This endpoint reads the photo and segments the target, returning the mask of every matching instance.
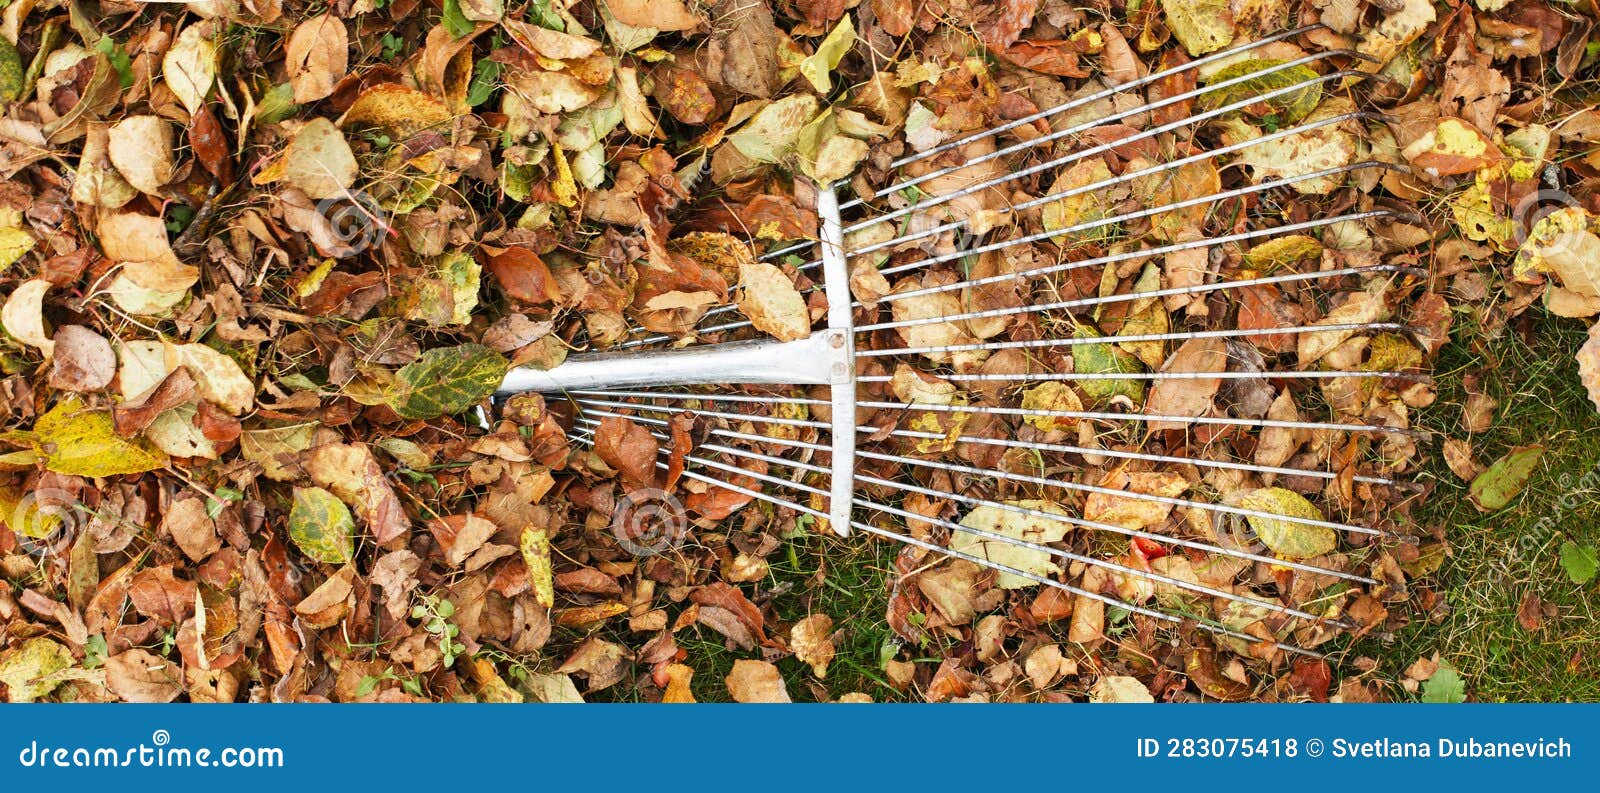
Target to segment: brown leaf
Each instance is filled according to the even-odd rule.
[[[1155,415],[1178,416],[1201,416],[1209,410],[1222,382],[1221,378],[1190,378],[1160,379],[1151,387],[1146,403],[1146,412]],[[1226,372],[1228,359],[1225,339],[1215,338],[1193,338],[1183,343],[1161,367],[1160,372],[1187,373]],[[1152,430],[1183,429],[1189,422],[1177,421],[1160,421],[1151,424]]]
[[[183,690],[178,664],[141,649],[132,649],[107,658],[105,664],[107,689],[124,701],[142,703],[163,703],[173,701]]]
[[[222,547],[215,523],[207,513],[206,500],[200,497],[190,497],[177,500],[170,505],[161,522],[161,530],[171,536],[185,555],[195,562],[203,561]]]
[[[656,480],[656,461],[659,449],[658,441],[647,428],[627,418],[608,415],[602,419],[595,433],[594,449],[597,455],[611,467],[620,471],[625,482],[652,488]]]
[[[112,411],[116,431],[122,436],[133,436],[143,431],[162,413],[174,407],[188,403],[194,398],[196,385],[186,367],[177,367],[171,371],[156,385],[134,400],[114,406]]]
[[[117,359],[109,341],[91,329],[80,325],[65,325],[56,329],[52,340],[54,344],[54,356],[49,378],[50,387],[72,391],[93,391],[105,388],[116,374]]]
[[[348,70],[348,37],[344,23],[329,12],[306,20],[298,25],[285,44],[285,61],[295,104],[305,104],[328,97]]]
[[[765,661],[745,660],[737,660],[725,681],[731,696],[735,701],[743,703],[783,703],[791,701],[782,677],[776,666]]]
[[[547,265],[534,251],[517,245],[488,258],[487,267],[509,297],[522,302],[537,305],[548,305],[559,301],[562,295]]]
[[[696,588],[690,597],[693,602],[702,606],[715,606],[733,613],[761,643],[765,644],[767,640],[764,628],[764,619],[759,608],[753,603],[737,588],[721,581]]]
[[[684,0],[608,0],[604,6],[619,21],[629,26],[652,28],[664,31],[679,31],[692,29],[702,24],[702,19],[691,11]]]
[[[1531,633],[1539,631],[1543,624],[1543,602],[1535,592],[1530,591],[1520,601],[1517,613],[1517,622],[1525,630]]]

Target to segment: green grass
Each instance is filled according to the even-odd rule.
[[[793,701],[827,701],[852,692],[866,693],[878,701],[902,700],[905,696],[888,685],[879,661],[885,647],[899,641],[886,622],[887,603],[893,581],[893,559],[899,547],[887,542],[861,537],[843,538],[810,534],[784,541],[786,545],[769,558],[770,572],[761,589],[775,593],[771,603],[781,625],[787,626],[813,613],[828,614],[840,634],[836,639],[836,654],[825,679],[818,680],[809,666],[790,656],[776,662]],[[702,626],[679,633],[678,644],[688,652],[696,671],[691,688],[699,701],[727,701],[726,678],[736,660],[761,658],[760,653],[726,649],[721,635]]]
[[[1441,526],[1452,553],[1437,574],[1420,585],[1433,587],[1445,603],[1430,619],[1420,619],[1388,638],[1363,640],[1353,650],[1379,659],[1383,676],[1398,678],[1409,663],[1437,652],[1467,678],[1469,694],[1479,701],[1600,701],[1600,679],[1593,662],[1600,653],[1600,634],[1595,621],[1595,584],[1573,585],[1559,563],[1558,549],[1565,540],[1592,545],[1600,541],[1600,502],[1593,484],[1600,481],[1600,416],[1581,385],[1572,356],[1585,340],[1583,322],[1550,316],[1537,305],[1496,338],[1487,339],[1469,312],[1457,314],[1457,327],[1436,368],[1440,399],[1418,413],[1420,425],[1438,434],[1427,450],[1428,463],[1421,479],[1437,486],[1416,514],[1424,526]],[[1444,467],[1439,445],[1450,436],[1468,441],[1480,463],[1486,466],[1515,446],[1539,444],[1547,449],[1526,488],[1510,505],[1492,514],[1482,514],[1467,500],[1468,486]],[[1464,375],[1481,372],[1485,392],[1499,400],[1492,428],[1470,436],[1463,423]],[[1518,606],[1530,592],[1557,610],[1536,632],[1527,631],[1517,621]]]

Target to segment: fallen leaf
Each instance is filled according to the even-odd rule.
[[[396,373],[395,389],[388,397],[389,404],[404,418],[423,419],[464,412],[488,398],[499,387],[509,367],[509,362],[504,356],[480,344],[465,344],[457,346],[431,349]]]
[[[83,392],[100,390],[109,385],[117,371],[117,359],[109,341],[91,329],[80,325],[65,325],[57,329],[52,339],[54,346],[54,356],[49,377],[51,387],[63,390]]]
[[[856,43],[856,33],[851,16],[846,14],[841,20],[816,48],[815,52],[802,60],[799,66],[799,71],[820,94],[827,95],[832,89],[831,72]]]
[[[313,559],[328,564],[340,565],[350,561],[354,554],[354,521],[346,505],[330,492],[319,487],[297,488],[293,492],[293,501],[288,520],[288,532],[291,539],[302,552]]]
[[[813,614],[804,618],[790,628],[790,644],[797,659],[811,666],[814,673],[819,679],[825,679],[829,665],[835,654],[835,647],[830,638],[833,628],[833,619],[825,614]]]
[[[8,692],[8,701],[20,703],[32,702],[50,694],[64,681],[57,674],[72,667],[75,663],[71,652],[64,646],[48,638],[37,637],[19,641],[0,655],[0,683],[4,684]]]
[[[217,45],[206,35],[214,26],[210,23],[196,23],[188,26],[181,32],[163,57],[162,74],[167,85],[191,114],[198,113],[205,103],[205,98],[216,78],[218,59]]]
[[[105,662],[106,688],[124,701],[139,703],[161,703],[170,702],[177,698],[183,691],[178,665],[166,659],[142,649],[134,648],[107,658]]]
[[[15,288],[5,301],[4,307],[0,309],[0,323],[8,334],[20,341],[41,350],[47,359],[53,355],[54,343],[45,329],[43,314],[43,298],[51,287],[50,282],[42,279],[32,279]]]
[[[1246,519],[1261,541],[1281,557],[1294,560],[1316,557],[1333,551],[1337,546],[1337,534],[1328,527],[1250,514]],[[1279,487],[1269,487],[1248,491],[1239,500],[1240,506],[1259,512],[1322,521],[1325,517],[1314,505],[1299,493]]]
[[[1071,523],[988,505],[981,505],[972,509],[959,521],[962,526],[1038,545],[1060,542],[1073,527]],[[1042,577],[1048,577],[1060,572],[1051,555],[1041,550],[1037,550],[967,532],[954,532],[949,544],[951,549]],[[1041,500],[1005,501],[1008,506],[1065,516],[1071,515],[1063,507],[1053,502]],[[1014,574],[1001,572],[996,585],[1003,589],[1018,589],[1037,585],[1037,581]]]
[[[765,661],[745,660],[741,659],[734,662],[733,668],[725,681],[730,694],[735,701],[743,703],[785,703],[791,701],[783,679],[777,667]]]
[[[297,26],[285,44],[285,58],[294,100],[299,105],[327,98],[348,70],[348,36],[344,23],[329,12],[306,20]]]
[[[740,309],[756,328],[783,341],[792,341],[810,336],[810,316],[804,300],[789,278],[775,265],[762,262],[748,262],[740,264]]]
[[[311,448],[304,466],[316,484],[329,490],[354,509],[372,532],[377,543],[382,545],[404,533],[410,524],[397,497],[369,448],[362,444],[331,443]]]
[[[1524,487],[1533,473],[1544,451],[1543,445],[1516,447],[1493,463],[1473,480],[1469,488],[1469,498],[1480,511],[1493,512],[1506,506]]]
[[[255,175],[251,182],[257,186],[284,181],[302,191],[310,198],[316,200],[344,196],[355,182],[359,168],[351,149],[340,130],[328,119],[318,117],[304,124],[293,136],[278,159]]]
[[[183,498],[174,501],[162,516],[161,530],[171,537],[188,558],[195,562],[202,562],[220,549],[221,543],[214,520],[207,514],[206,500],[202,498]]]
[[[1155,701],[1148,688],[1135,677],[1109,675],[1100,677],[1090,691],[1090,703],[1154,703]]]
[[[129,185],[147,194],[159,195],[161,190],[174,176],[176,169],[174,158],[175,145],[173,128],[170,122],[151,114],[128,117],[108,129],[108,150],[111,161]]]
[[[139,441],[129,441],[116,434],[113,419],[109,412],[89,409],[75,397],[66,397],[36,421],[33,432],[38,451],[44,457],[46,469],[59,473],[93,477],[102,477],[144,472],[165,466],[168,462],[166,455]]]

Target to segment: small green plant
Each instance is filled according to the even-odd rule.
[[[380,58],[386,62],[391,62],[399,56],[404,47],[404,40],[392,33],[385,33],[381,40]]]
[[[396,682],[406,691],[415,696],[423,696],[424,692],[420,681],[414,677],[402,677],[395,673],[392,665],[379,675],[364,675],[356,688],[356,696],[361,697],[369,695],[382,683],[386,681]]]
[[[424,629],[438,638],[444,666],[449,669],[457,657],[466,651],[465,646],[457,640],[460,628],[448,620],[455,614],[455,606],[450,600],[434,595],[423,595],[420,603],[414,605],[411,614],[412,618],[422,620]]]

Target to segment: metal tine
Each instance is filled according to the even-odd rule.
[[[1032,443],[960,435],[954,441],[1015,448],[1038,449],[1084,455],[1098,455],[1116,458],[1192,465],[1204,467],[1326,479],[1338,479],[1339,473],[1218,460],[1209,460],[1171,455],[1161,455],[1118,450],[1094,449],[1066,444]],[[805,427],[832,431],[832,425],[826,422],[704,410],[696,411],[685,408],[599,400],[575,399],[580,405],[643,410],[668,414],[690,412],[710,417],[749,421],[753,423]],[[949,440],[947,435],[921,431],[896,429],[888,432],[889,436],[918,439]],[[1392,486],[1393,480],[1378,477],[1354,476],[1353,481]],[[857,426],[856,433],[878,433],[884,428]]]
[[[859,350],[854,353],[857,358],[1004,349],[1032,349],[1062,346],[1100,346],[1112,344],[1216,338],[1245,338],[1257,336],[1292,335],[1303,333],[1351,331],[1390,331],[1405,334],[1414,330],[1408,326],[1390,322],[1369,323],[1345,323],[1267,328],[1196,331],[1154,334],[1139,334],[1127,336],[1055,338],[1020,341]]]
[[[1385,118],[1381,114],[1364,111],[1358,111],[1334,116],[1199,153],[1170,162],[1160,163],[1086,185],[1049,194],[997,210],[998,214],[1012,214],[1082,194],[1233,153],[1251,147],[1356,119],[1379,120]],[[859,256],[933,236],[968,225],[971,218],[962,218],[912,233],[871,244],[850,252],[850,256]],[[1143,139],[1151,136],[1144,133],[1138,133],[1107,144],[1102,144],[1083,152],[1075,152],[1071,159],[1064,159],[1053,164],[1062,165]],[[801,268],[815,265],[809,262]]]
[[[1065,157],[1044,162],[973,184],[950,193],[934,196],[906,207],[852,223],[843,228],[847,234],[900,218],[913,213],[944,204],[970,194],[1011,182],[1054,168],[1069,160]],[[1138,134],[1147,137],[1227,114],[1319,83],[1350,78],[1366,78],[1374,76],[1368,72],[1345,70],[1305,80],[1151,129]],[[1235,81],[1231,80],[1153,103],[1046,136],[1038,140],[1055,140],[1067,134],[1085,131],[1105,123],[1141,113],[1221,88]],[[1111,150],[1139,138],[1130,136],[1116,142],[1098,145],[1066,156],[1080,159],[1088,154]],[[956,171],[982,161],[982,157],[951,168]],[[1234,80],[1252,79],[1260,75],[1248,75]],[[906,185],[912,185],[928,177],[919,177]]]
[[[1027,541],[945,520],[933,518],[869,500],[857,498],[855,504],[1010,545],[1031,550],[1184,589],[1314,621],[1324,621],[1346,628],[1353,626],[1289,607],[1212,588],[1202,584],[1186,582],[1156,573],[1138,570],[1107,560],[1084,556],[1073,552]],[[936,497],[953,498],[970,504],[990,506],[1027,515],[1068,523],[1063,516],[995,501],[970,497],[863,475],[863,481]],[[827,497],[827,492],[804,484],[758,474],[742,468],[686,455],[684,460],[717,469]],[[703,449],[718,451],[737,458],[760,460],[825,474],[829,469],[728,447],[701,445]],[[658,439],[667,439],[665,433],[651,432]],[[657,454],[668,452],[662,448]]]
[[[1350,626],[1285,606],[1229,593],[1195,584],[1050,547],[1013,539],[981,530],[904,511],[885,505],[857,500],[861,506],[1005,542],[1009,544],[1136,576],[1148,580],[1266,609],[1278,613],[1338,627]],[[1138,613],[1181,624],[1185,618],[1179,617],[1015,569],[997,562],[935,544],[916,541],[915,544],[1001,572],[1021,575],[1029,579]],[[763,492],[745,488],[685,469],[683,475],[800,512],[826,519],[828,514]],[[800,483],[764,475],[738,467],[697,458],[694,462],[803,492],[827,496],[827,492]],[[852,527],[894,539],[911,539],[851,520]],[[1261,638],[1213,625],[1213,630],[1253,643],[1261,642]],[[592,446],[592,437],[568,434],[573,439]],[[1280,646],[1294,652],[1310,652],[1288,645]],[[1207,621],[1195,619],[1196,626],[1207,627]],[[667,464],[658,462],[656,467],[665,468]],[[1063,517],[1042,513],[1058,520]]]
[[[886,214],[847,225],[843,231],[851,233],[977,192],[1203,121],[1318,83],[1336,79],[1373,77],[1372,72],[1342,71],[1310,79],[1221,107],[1057,158]],[[1021,143],[879,190],[873,197],[881,197],[928,180],[1108,123],[1248,81],[1264,75],[1336,55],[1366,57],[1349,49],[1325,51],[1142,106]],[[1153,166],[1093,184],[1033,199],[1017,206],[1001,209],[1002,213],[1020,211],[1071,196],[1216,157],[1247,148],[1356,118],[1382,119],[1381,113],[1354,112],[1302,125]],[[930,236],[967,224],[967,218],[864,247],[850,255],[859,255]],[[812,240],[761,255],[760,259],[766,262],[813,245]],[[708,310],[706,316],[725,313],[736,308],[730,304]],[[818,258],[797,266],[802,271],[821,264]],[[857,199],[841,204],[841,210],[862,205],[864,201]],[[630,332],[643,330],[635,326]]]
[[[999,415],[1033,416],[1114,421],[1176,421],[1211,425],[1363,432],[1382,432],[1424,437],[1425,433],[1412,429],[1379,425],[1314,422],[1292,422],[1267,419],[1173,416],[1142,413],[1123,413],[1011,408],[1002,407],[946,405],[873,401],[859,401],[859,406],[882,409],[914,409],[947,412],[991,413]],[[574,390],[569,393],[581,396],[689,401],[779,404],[829,405],[828,401],[819,399],[767,397],[739,395],[699,394],[687,392],[586,390]],[[1325,326],[1323,330],[1339,330],[1342,326]]]
[[[1256,286],[1347,276],[1389,272],[1426,276],[1426,271],[1412,265],[1378,264],[1307,273],[1293,273],[1283,275],[1171,288],[1141,292],[971,312],[935,317],[910,319],[858,325],[855,329],[858,333],[912,326],[1095,306],[1104,304],[1226,290]]]
[[[1085,528],[1165,543],[1226,556],[1369,584],[1377,583],[1374,579],[1350,573],[1326,569],[1303,563],[1204,543],[1070,516],[1053,516],[1057,519]],[[862,456],[885,461],[916,465],[925,465],[946,470],[1018,481],[1029,481],[1066,487],[1066,483],[988,470],[882,454],[861,452]],[[827,447],[795,441],[780,441],[767,437],[714,429],[711,433],[741,440],[801,447],[827,451]],[[858,478],[893,487],[900,487],[899,483],[859,474]],[[667,422],[646,417],[632,417],[637,421],[655,426],[666,426]],[[1102,491],[1130,498],[1139,495],[1130,492],[1096,488]],[[598,425],[594,419],[579,418],[585,424]],[[1198,502],[1185,502],[1197,506],[1206,506]]]
[[[1293,476],[1305,476],[1322,479],[1337,479],[1339,474],[1301,469],[1261,466],[1253,464],[1081,447],[1063,444],[1029,443],[972,436],[961,436],[953,439],[957,442],[1051,451],[1083,455],[1097,455],[1122,459],[1135,459],[1152,462],[1162,462]],[[591,406],[595,415],[641,419],[598,408],[613,407],[669,414],[687,412],[713,417],[762,423],[787,424],[800,420],[779,420],[756,415],[692,410],[685,408],[627,403],[609,403],[601,401],[575,400],[580,404]],[[1253,511],[1240,508],[1217,509],[1242,513],[1375,535],[1384,534],[1372,528]],[[950,440],[948,435],[910,430],[891,430],[890,436],[917,439]],[[1103,489],[1108,494],[1140,500],[1161,500],[1155,496]],[[1392,480],[1374,477],[1355,476],[1354,481],[1382,485],[1394,485]],[[789,444],[785,439],[744,435],[749,438],[762,442]],[[1172,503],[1187,506],[1202,506],[1200,502],[1173,499]],[[831,426],[823,422],[807,422],[813,427],[831,430]],[[856,427],[857,432],[876,433],[880,428]],[[987,475],[1004,478],[998,471],[982,471]],[[813,444],[811,448],[831,452],[829,447]],[[857,455],[871,457],[873,453],[858,450]]]
[[[1149,617],[1178,625],[1188,622],[1203,630],[1255,644],[1261,643],[1263,639],[1203,619],[1182,617],[1127,603],[1116,598],[1085,590],[1025,571],[959,551],[852,520],[852,527],[865,532],[969,562],[1055,588]],[[1314,658],[1324,658],[1324,654],[1282,642],[1272,641],[1273,646],[1286,652]]]
[[[1316,422],[1296,422],[1267,419],[1246,419],[1226,417],[1199,417],[1146,414],[1129,414],[1105,412],[1014,408],[973,405],[940,405],[934,404],[865,401],[857,403],[864,408],[922,410],[938,412],[949,412],[1116,421],[1125,420],[1152,422],[1181,422],[1212,425],[1359,432],[1382,432],[1422,437],[1423,433],[1406,428],[1361,424]]]
[[[1333,218],[1312,221],[1141,250],[1110,255],[984,278],[884,295],[878,302],[893,302],[932,293],[964,288],[981,283],[990,283],[1041,274],[1066,271],[1100,264],[1139,259],[1179,251],[1330,225],[1340,222],[1394,215],[1390,210],[1378,209]],[[1080,224],[1055,231],[1038,233],[881,269],[880,274],[889,275],[1015,246],[1049,239],[1082,230],[1247,194],[1272,189],[1305,180],[1372,167],[1393,167],[1389,164],[1372,161],[1352,164],[1250,186],[1212,195]],[[698,329],[698,333],[711,333],[742,328],[751,325],[749,319]],[[621,349],[668,341],[673,337],[661,334],[617,345]],[[860,301],[852,301],[853,308],[862,305]],[[1135,297],[1148,296],[1154,293],[1138,293]]]
[[[1363,161],[1250,185],[1195,198],[1187,199],[1076,224],[1061,229],[1041,231],[1012,239],[999,241],[881,269],[880,273],[887,276],[910,270],[923,268],[1011,247],[1043,241],[1196,206],[1212,204],[1232,198],[1269,191],[1300,182],[1371,168],[1392,168],[1391,164],[1378,161]],[[903,299],[907,292],[900,295],[887,295],[881,300]]]
[[[1382,119],[1381,113],[1354,112],[1295,127],[1166,163],[1162,163],[1082,186],[1050,194],[998,210],[1000,214],[1014,213],[1181,167],[1293,135],[1358,118]],[[995,247],[971,249],[884,269],[879,272],[886,275],[1015,245],[1056,237],[1183,207],[1175,203],[1135,213],[1121,215],[1008,241]],[[963,218],[917,232],[874,243],[847,253],[852,257],[865,255],[887,248],[933,236],[967,225],[970,219]],[[1329,175],[1324,171],[1270,182],[1232,192],[1215,194],[1195,201],[1212,202]],[[999,275],[917,292],[938,291],[983,283],[991,283],[1070,267],[1059,266]],[[1146,137],[1141,133],[1083,152],[1087,156]],[[701,319],[738,310],[735,304],[725,304],[708,310]],[[1294,224],[1296,229],[1329,225],[1340,220],[1322,220]],[[1342,167],[1351,171],[1361,167],[1382,167],[1388,164],[1373,162]],[[1280,227],[1252,234],[1256,236],[1288,232],[1290,227]],[[800,264],[796,269],[805,270],[821,264],[819,259]],[[1358,213],[1345,219],[1364,219],[1373,213]],[[1217,238],[1206,245],[1222,244],[1232,239]],[[1232,235],[1241,240],[1250,236]],[[643,330],[636,327],[629,332]]]
[[[1326,27],[1319,22],[1268,36],[1246,44],[1224,50],[1123,83],[1110,87],[1091,95],[1070,100],[1061,104],[1000,125],[973,133],[958,139],[940,144],[926,151],[906,156],[892,161],[891,167],[896,168],[964,146],[972,142],[1004,132],[1102,100],[1123,92],[1143,87],[1183,72],[1237,56],[1254,49]],[[1362,53],[1353,53],[1356,58],[1369,59]]]
[[[1426,383],[1432,379],[1420,374],[1388,371],[1265,371],[1261,372],[1146,372],[1124,373],[1061,373],[1049,372],[1026,374],[935,374],[940,378],[949,381],[998,382],[1142,380],[1244,379],[1335,379],[1355,377],[1368,378],[1403,379]],[[891,375],[857,377],[857,382],[892,382]]]

